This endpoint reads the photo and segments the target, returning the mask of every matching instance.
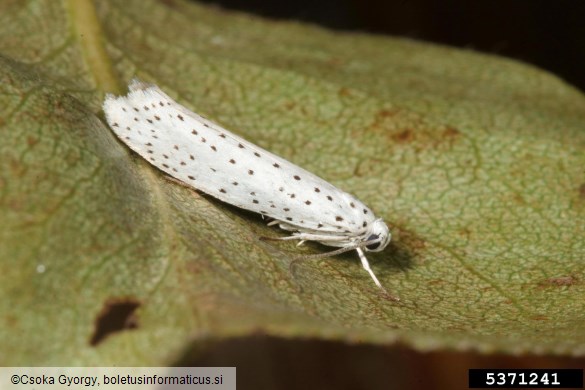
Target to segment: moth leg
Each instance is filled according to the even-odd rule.
[[[318,241],[320,242],[327,241],[335,242],[340,241],[347,241],[348,238],[344,236],[320,235],[318,234],[304,233],[298,233],[290,236],[279,238],[282,240],[290,240],[313,241]]]
[[[340,241],[344,241],[348,239],[346,237],[336,236],[320,235],[304,233],[300,233],[298,234],[294,234],[290,236],[280,237],[260,237],[264,240],[279,241],[300,240],[301,242],[296,245],[300,245],[306,241],[333,241],[331,242]]]
[[[388,299],[396,302],[400,302],[400,298],[389,294],[387,290],[383,287],[371,269],[368,262],[366,257],[361,248],[356,248],[364,269],[366,269],[374,281],[377,286],[382,290],[382,296],[386,299]]]
[[[300,240],[297,246],[301,245],[306,241],[294,235],[290,235],[292,236],[282,237],[260,237],[260,240],[267,241],[284,241],[293,240],[297,239]],[[289,264],[289,271],[293,278],[296,278],[295,273],[295,266],[300,262],[305,260],[306,259],[302,258],[297,257],[297,258],[292,259]],[[302,290],[302,289],[299,285],[299,289]]]
[[[361,248],[356,248],[356,250],[360,258],[363,267],[370,275],[374,281],[376,285],[380,288],[385,292],[387,292],[386,291],[379,281],[370,267],[369,263],[364,253]]]

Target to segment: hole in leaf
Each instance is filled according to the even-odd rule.
[[[95,346],[103,341],[108,336],[115,333],[138,328],[138,321],[135,310],[142,305],[137,299],[131,298],[112,298],[107,301],[95,320],[95,330],[93,335],[90,340],[90,345]]]

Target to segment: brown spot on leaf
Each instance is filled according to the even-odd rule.
[[[36,145],[39,141],[38,138],[32,136],[28,136],[27,138],[27,142],[28,146],[32,147]]]
[[[395,116],[398,112],[398,110],[396,109],[392,110],[388,109],[384,109],[379,111],[378,110],[377,116],[381,118],[386,118]]]
[[[406,143],[411,142],[414,140],[414,134],[413,130],[409,129],[405,129],[394,135],[392,137],[394,141],[402,143]]]
[[[540,284],[543,286],[550,286],[559,287],[570,286],[576,283],[577,279],[575,277],[571,276],[562,276],[560,277],[554,277],[546,279],[543,283]]]
[[[461,132],[455,128],[448,126],[447,126],[443,132],[443,135],[446,137],[457,137],[461,135]]]
[[[352,95],[350,89],[346,88],[347,87],[343,87],[339,89],[338,94],[342,97],[348,97]]]
[[[177,9],[178,7],[178,5],[176,1],[172,0],[160,0],[161,4],[162,4],[168,7],[168,8]]]
[[[135,298],[124,297],[126,298],[112,298],[105,302],[104,306],[95,319],[95,326],[93,334],[90,339],[90,345],[95,346],[100,343],[106,338],[111,335],[120,332],[135,329],[139,326],[135,311],[141,306],[141,302]]]
[[[470,235],[471,235],[471,231],[469,228],[465,227],[462,228],[458,230],[458,232],[459,235],[467,239],[469,239]]]

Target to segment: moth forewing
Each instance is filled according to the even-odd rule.
[[[107,94],[103,107],[109,125],[120,140],[153,165],[186,185],[201,191],[228,203],[274,219],[282,229],[292,232],[291,236],[283,238],[304,241],[316,241],[329,246],[356,249],[363,265],[380,288],[381,285],[369,267],[363,250],[371,250],[364,243],[380,238],[380,250],[387,245],[390,238],[387,226],[373,214],[371,210],[356,198],[300,167],[259,147],[180,105],[154,85],[147,84],[134,80],[129,86],[129,92],[126,96],[116,97]]]

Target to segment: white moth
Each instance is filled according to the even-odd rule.
[[[180,105],[155,86],[134,80],[130,83],[128,96],[117,97],[107,94],[103,106],[107,121],[118,138],[150,163],[184,184],[238,207],[256,212],[271,219],[270,225],[276,225],[293,234],[279,239],[285,240],[314,241],[340,249],[316,257],[324,257],[356,249],[364,267],[378,286],[384,290],[368,263],[364,251],[379,252],[387,246],[391,238],[388,227],[380,218],[376,218],[370,209],[354,197],[313,174],[235,135],[214,123]]]

